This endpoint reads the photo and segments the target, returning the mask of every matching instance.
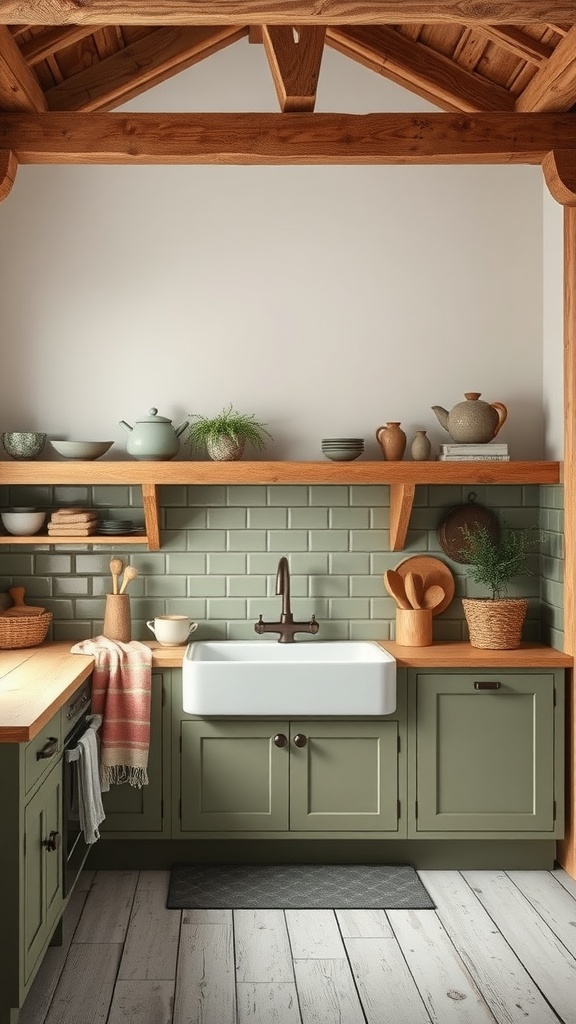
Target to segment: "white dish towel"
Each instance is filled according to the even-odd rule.
[[[105,817],[101,795],[96,730],[101,723],[101,716],[94,716],[91,725],[78,740],[77,747],[68,754],[70,760],[77,760],[78,807],[80,827],[84,834],[86,843],[91,845],[100,838],[99,826]]]

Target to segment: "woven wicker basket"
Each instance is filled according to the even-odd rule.
[[[463,598],[462,603],[469,631],[471,647],[496,650],[514,649],[520,646],[523,626],[529,602],[525,599],[515,598],[495,600],[487,599],[469,599]]]
[[[0,616],[0,649],[10,649],[25,648],[40,645],[46,637],[52,618],[52,612],[45,611],[38,615]]]

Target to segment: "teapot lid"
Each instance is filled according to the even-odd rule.
[[[140,417],[136,422],[139,423],[147,422],[154,423],[167,423],[171,424],[172,420],[166,417],[158,415],[158,409],[153,407],[149,411],[149,415]]]

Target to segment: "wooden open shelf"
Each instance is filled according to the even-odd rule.
[[[495,462],[393,462],[360,460],[351,462],[307,461],[299,462],[265,461],[211,462],[172,461],[164,462],[102,460],[97,462],[0,462],[0,485],[92,485],[136,485],[142,488],[145,525],[145,535],[55,538],[40,534],[29,537],[0,536],[0,544],[97,544],[120,545],[145,543],[151,551],[160,548],[158,487],[162,485],[282,485],[359,484],[386,485],[390,487],[390,550],[403,550],[417,485],[558,484],[561,480],[561,463],[547,461]]]

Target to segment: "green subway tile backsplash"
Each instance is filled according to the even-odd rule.
[[[437,527],[446,510],[472,496],[518,527],[539,522],[545,533],[540,555],[533,558],[534,575],[518,580],[512,591],[530,597],[526,634],[561,648],[563,625],[563,488],[559,486],[418,486],[404,551],[389,551],[389,487],[376,485],[160,487],[161,551],[149,552],[144,544],[129,546],[6,546],[0,549],[0,577],[4,587],[24,584],[29,603],[42,603],[53,612],[52,638],[75,640],[101,632],[105,594],[111,590],[110,557],[116,555],[139,570],[130,588],[134,639],[151,638],[145,622],[154,615],[169,612],[188,614],[200,623],[195,638],[253,638],[257,615],[277,620],[282,604],[275,592],[278,559],[285,554],[290,562],[293,614],[306,620],[314,613],[320,623],[319,639],[382,639],[394,635],[395,605],[385,592],[382,574],[413,553],[430,553],[448,563],[456,578],[456,597],[447,610],[433,621],[435,639],[458,639],[467,637],[460,596],[477,592],[463,565],[447,559],[438,542]],[[74,504],[110,509],[119,517],[138,507],[142,499],[139,487],[10,488],[10,501],[52,507]]]

